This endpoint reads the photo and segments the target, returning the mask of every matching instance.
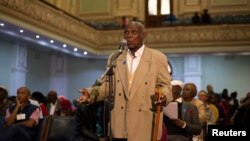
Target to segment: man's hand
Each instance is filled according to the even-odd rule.
[[[167,100],[165,95],[161,95],[159,99],[156,101],[155,102],[156,105],[162,106],[166,106],[166,100]]]
[[[155,100],[154,104],[158,106],[166,106],[166,103],[167,99],[165,95],[163,93],[162,95],[161,88],[162,87],[159,87],[155,88],[155,93],[154,98],[155,96]]]
[[[183,128],[185,124],[185,121],[184,121],[180,119],[172,119],[172,122],[178,127]]]
[[[19,110],[23,105],[24,104],[20,103],[19,99],[18,101],[18,98],[16,98],[16,106]]]
[[[106,139],[104,138],[99,138],[99,141],[106,141]]]
[[[82,94],[77,100],[78,103],[89,103],[90,101],[90,96],[87,90],[86,89],[82,89],[78,91]]]

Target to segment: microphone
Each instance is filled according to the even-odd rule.
[[[119,51],[120,53],[125,49],[123,48],[127,45],[127,41],[124,39],[122,39],[119,47]]]
[[[119,57],[120,54],[121,56],[123,49],[124,51],[124,47],[127,45],[127,41],[124,39],[122,39],[119,47],[119,50],[115,52],[112,56],[110,60],[111,60],[111,63]]]

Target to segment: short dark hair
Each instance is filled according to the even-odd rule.
[[[8,96],[8,92],[5,88],[1,87],[0,88],[0,95],[2,95],[1,99],[2,98],[6,98]]]
[[[34,91],[31,96],[33,98],[39,102],[40,103],[44,103],[45,101],[45,97],[43,93],[38,91]]]

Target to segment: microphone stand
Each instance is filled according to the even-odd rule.
[[[107,99],[104,102],[104,137],[108,138],[107,139],[107,141],[112,141],[111,121],[111,110],[113,109],[114,103],[114,86],[113,88],[114,84],[113,79],[114,73],[113,69],[116,65],[116,61],[118,57],[122,54],[123,49],[119,49],[111,58],[111,61],[109,65],[104,73],[101,77],[97,82],[100,85],[105,76],[108,76],[109,87],[109,91]]]

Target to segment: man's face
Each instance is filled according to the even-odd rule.
[[[53,103],[57,101],[55,100],[59,99],[57,98],[57,94],[56,94],[53,92],[52,92],[48,94],[48,101]]]
[[[24,103],[28,101],[29,99],[29,95],[28,91],[24,88],[19,88],[17,91],[17,99],[18,99],[20,103]]]
[[[125,27],[124,33],[124,37],[127,41],[127,45],[130,50],[136,50],[140,48],[142,46],[145,35],[145,33],[142,28],[142,27],[135,23],[131,22]]]
[[[172,92],[173,98],[174,100],[178,98],[179,98],[179,97],[181,94],[182,89],[179,85],[175,85],[173,86],[172,87]]]
[[[198,99],[204,102],[206,102],[207,98],[206,93],[204,92],[199,92],[198,97]]]

